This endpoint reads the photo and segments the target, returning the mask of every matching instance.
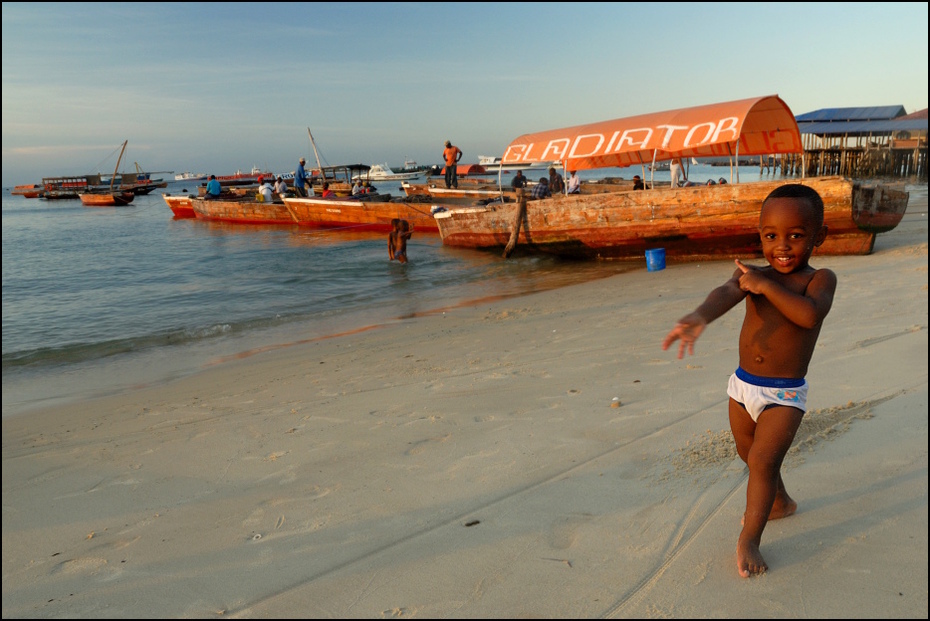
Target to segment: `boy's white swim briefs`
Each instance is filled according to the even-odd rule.
[[[806,379],[772,378],[752,375],[741,368],[737,368],[736,372],[730,377],[727,391],[727,395],[744,406],[755,422],[763,410],[772,405],[781,405],[793,407],[806,413],[806,405],[808,386]]]

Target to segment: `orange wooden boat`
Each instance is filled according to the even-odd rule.
[[[16,185],[11,192],[12,195],[17,195],[22,196],[25,198],[37,198],[43,195],[45,191],[44,186],[40,184],[27,184],[23,185]]]
[[[277,224],[296,225],[297,221],[282,202],[276,201],[269,203],[257,201],[253,196],[238,198],[209,200],[199,197],[190,197],[190,203],[191,207],[197,218],[206,220],[245,224]]]
[[[341,228],[362,231],[390,232],[393,228],[391,221],[395,218],[405,219],[419,232],[439,232],[429,204],[406,202],[361,200],[350,198],[321,198],[317,197],[297,198],[286,197],[282,200],[295,221],[302,226],[322,228]]]
[[[871,253],[877,233],[891,230],[900,222],[906,208],[908,193],[880,186],[838,177],[819,177],[809,179],[673,188],[585,195],[559,195],[551,199],[529,201],[514,254],[541,253],[571,258],[598,259],[643,259],[646,249],[663,247],[669,259],[692,260],[732,257],[762,257],[758,231],[759,211],[763,200],[776,186],[800,182],[815,188],[824,200],[826,225],[829,231],[825,243],[815,250],[815,254],[851,255]],[[454,208],[434,215],[445,245],[502,252],[510,239],[519,204],[508,203],[491,207]]]
[[[909,194],[880,185],[837,177],[807,179],[675,188],[667,186],[639,191],[632,190],[586,195],[561,195],[527,203],[514,253],[544,253],[573,258],[642,259],[647,249],[663,247],[668,257],[683,260],[762,256],[757,224],[762,201],[776,186],[798,182],[815,188],[824,200],[828,236],[817,254],[868,254],[872,250],[876,234],[893,229],[902,220]],[[803,152],[800,135],[793,114],[780,98],[771,96],[665,112],[521,136],[509,146],[502,161],[522,163],[559,159],[566,170],[642,165],[682,157],[760,155]],[[517,203],[485,207],[453,208],[435,215],[444,245],[498,251],[508,247],[518,210]]]
[[[136,194],[130,189],[118,189],[114,190],[113,186],[116,179],[121,159],[126,147],[128,140],[123,143],[113,175],[110,182],[109,189],[105,191],[98,190],[92,191],[79,192],[78,196],[84,206],[99,207],[125,206],[131,203]]]
[[[164,193],[163,198],[177,219],[195,218],[196,216],[191,203],[191,197],[188,195],[180,195],[172,196]]]
[[[131,191],[116,191],[112,192],[105,192],[97,193],[87,192],[79,194],[80,200],[84,206],[93,207],[103,207],[124,206],[128,205],[133,201],[135,194]]]

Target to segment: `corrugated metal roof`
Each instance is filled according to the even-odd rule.
[[[889,106],[865,107],[831,108],[822,109],[796,116],[797,123],[806,122],[832,122],[889,120],[906,114],[904,107],[900,105],[893,105]]]
[[[922,119],[928,119],[928,110],[926,107],[925,109],[914,112],[903,117],[899,117],[898,121],[899,120]]]
[[[833,122],[798,122],[799,129],[802,134],[862,136],[871,134],[875,135],[885,134],[898,131],[928,131],[928,119],[894,120]]]

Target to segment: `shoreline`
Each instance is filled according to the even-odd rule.
[[[722,262],[672,265],[660,272],[639,271],[513,298],[477,302],[369,330],[258,353],[171,382],[3,419],[3,616],[8,617],[162,616],[167,617],[592,617],[925,617],[927,613],[927,204],[925,191],[896,230],[878,236],[873,255],[813,258],[811,263],[836,270],[841,285],[811,363],[809,415],[785,466],[785,482],[800,505],[797,515],[770,523],[761,545],[770,572],[747,581],[736,576],[734,551],[744,499],[745,468],[726,448],[726,381],[735,363],[741,313],[735,309],[708,328],[693,356],[680,361],[659,346],[671,325],[731,274]]]

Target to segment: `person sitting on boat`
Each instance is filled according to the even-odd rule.
[[[552,195],[549,186],[548,178],[542,177],[539,181],[533,188],[531,196],[532,199],[537,200],[551,197]]]
[[[568,181],[567,188],[567,194],[580,194],[580,188],[581,182],[577,175],[577,171],[570,171],[570,177]]]
[[[634,175],[633,180],[633,190],[645,190],[645,185],[643,181],[639,175]]]
[[[206,186],[206,191],[204,196],[205,200],[219,199],[221,192],[221,186],[215,175],[211,175]]]
[[[553,166],[548,169],[549,179],[548,181],[549,191],[553,195],[565,192],[565,185],[562,177]]]
[[[261,198],[261,202],[270,203],[274,201],[273,189],[270,183],[260,176],[259,179],[259,184],[258,193]]]
[[[364,181],[362,185],[364,194],[370,194],[377,193],[377,188],[368,181]]]
[[[336,193],[329,189],[329,183],[324,181],[322,188],[322,195],[321,193],[322,198],[335,198]]]
[[[521,170],[517,170],[514,177],[511,182],[512,189],[519,189],[527,187],[527,179],[523,175]]]
[[[299,164],[295,172],[294,185],[295,192],[298,197],[304,197],[308,196],[306,188],[308,180],[304,166],[306,162],[305,158],[301,157],[299,160]]]
[[[358,196],[364,193],[364,189],[361,180],[356,180],[356,181],[352,188],[352,196]]]
[[[718,180],[717,184],[726,184],[728,183],[725,178],[721,177]]]
[[[287,194],[287,187],[286,183],[281,176],[277,176],[276,181],[274,187],[274,193],[280,195]]]

